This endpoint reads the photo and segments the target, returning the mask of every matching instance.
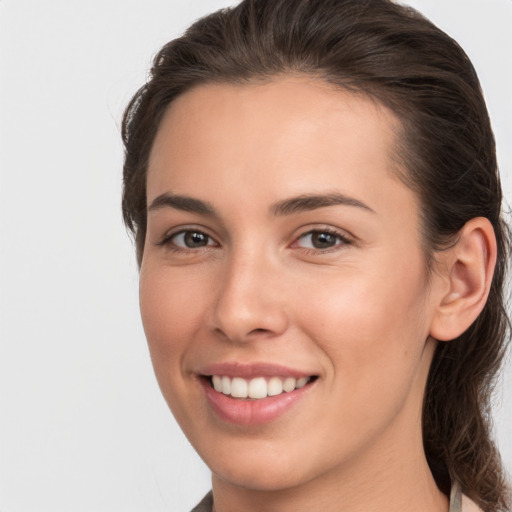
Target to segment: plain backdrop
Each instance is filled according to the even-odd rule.
[[[132,245],[121,222],[120,205],[122,155],[119,128],[123,108],[147,75],[151,58],[164,43],[181,33],[194,19],[231,2],[226,0],[0,0],[0,508],[0,512],[150,511],[187,512],[209,488],[209,474],[176,425],[159,392],[152,371],[139,316],[137,273]],[[512,0],[416,0],[410,2],[461,43],[479,72],[495,129],[505,192],[512,203]],[[512,469],[512,373],[509,363],[497,392],[496,433],[507,468]]]

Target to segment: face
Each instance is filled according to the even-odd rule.
[[[435,311],[436,275],[428,281],[421,243],[417,196],[397,178],[393,151],[398,122],[389,111],[366,98],[331,88],[316,79],[290,77],[253,85],[205,85],[183,94],[166,112],[151,152],[147,179],[148,227],[140,278],[141,313],[156,375],[168,404],[188,438],[218,479],[231,485],[255,489],[276,490],[366,470],[421,449],[421,404],[433,347],[428,331]]]

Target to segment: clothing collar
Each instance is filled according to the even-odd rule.
[[[459,482],[454,482],[451,487],[450,498],[450,505],[449,512],[481,512],[477,506],[465,496],[463,496]],[[196,508],[194,508],[192,512],[215,512],[212,493],[211,490]]]
[[[462,512],[462,493],[461,488],[458,482],[454,482],[452,485],[450,495],[450,505],[449,512]]]

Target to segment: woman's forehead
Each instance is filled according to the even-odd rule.
[[[303,77],[290,77],[261,84],[242,85],[210,84],[195,88],[175,100],[164,116],[154,142],[149,161],[149,190],[157,177],[167,180],[193,178],[202,172],[204,180],[227,172],[232,180],[242,173],[245,179],[260,181],[271,172],[274,184],[278,183],[280,177],[289,183],[300,179],[309,173],[317,174],[324,166],[339,166],[339,176],[347,168],[359,169],[359,174],[396,167],[394,155],[400,123],[391,111],[365,96],[336,89],[325,83]],[[354,173],[346,173],[345,179],[349,179]]]

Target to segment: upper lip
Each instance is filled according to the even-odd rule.
[[[309,377],[316,374],[303,371],[276,364],[263,362],[258,362],[249,364],[234,362],[223,362],[221,363],[214,363],[206,365],[200,368],[197,373],[202,376],[211,376],[213,375],[246,378],[247,379],[258,377],[270,377],[274,376],[299,378],[302,377]]]

